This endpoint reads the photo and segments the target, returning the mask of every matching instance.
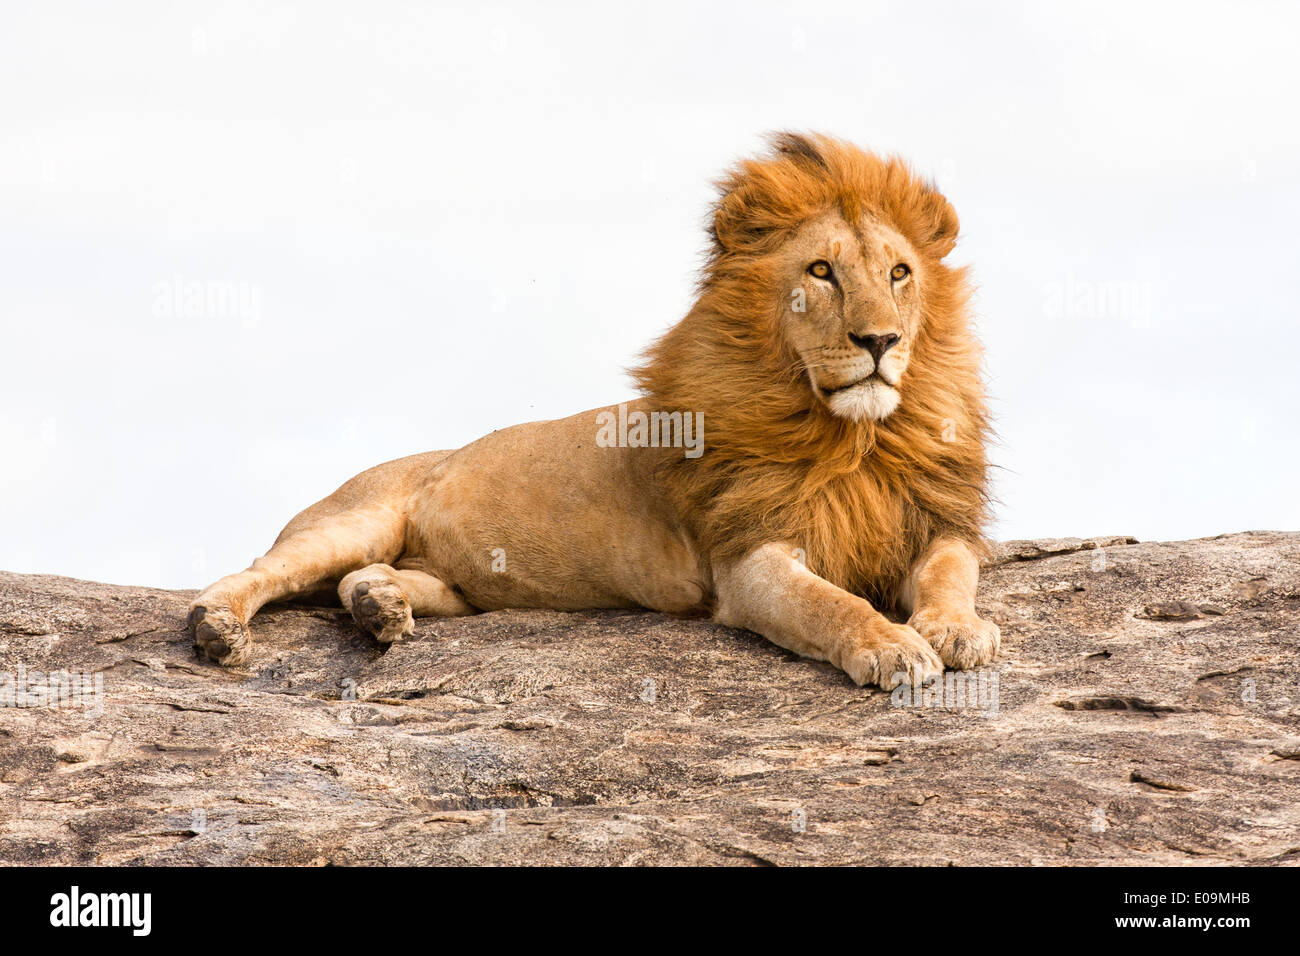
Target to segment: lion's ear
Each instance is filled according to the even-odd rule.
[[[773,154],[760,160],[743,161],[718,182],[719,196],[713,211],[712,235],[720,252],[736,252],[753,249],[776,229],[789,225],[799,197],[807,193],[808,183],[822,181],[832,175],[831,168],[823,152],[826,146],[823,138],[786,132],[772,134],[769,139]]]
[[[923,233],[920,237],[930,253],[940,259],[947,255],[955,246],[959,229],[959,221],[956,211],[943,195],[931,189],[925,196],[921,221],[921,228]]]
[[[757,236],[759,229],[753,218],[746,195],[748,191],[743,183],[724,184],[724,190],[714,206],[710,233],[720,252],[737,252],[749,246]]]

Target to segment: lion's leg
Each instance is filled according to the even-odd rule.
[[[191,605],[189,623],[198,652],[225,665],[239,665],[248,659],[252,644],[247,625],[251,618],[265,603],[313,591],[333,582],[357,567],[395,559],[403,546],[404,519],[393,509],[381,505],[341,511],[326,500],[293,519],[267,554],[255,560],[247,570],[224,577],[201,592]]]
[[[911,614],[908,623],[936,649],[946,665],[955,669],[969,669],[981,667],[994,659],[1000,647],[1000,630],[997,625],[978,616],[974,607],[978,578],[978,559],[968,543],[958,539],[942,538],[933,542],[915,564],[900,594],[900,605]]]
[[[714,572],[717,603],[715,619],[721,623],[754,631],[779,645],[807,657],[828,661],[843,670],[859,685],[875,684],[889,690],[903,681],[916,685],[944,670],[939,656],[911,627],[890,622],[867,601],[844,590],[817,576],[794,557],[794,547],[774,543],[762,546],[741,560]]]
[[[460,616],[478,613],[474,608],[436,576],[417,568],[395,568],[387,564],[373,564],[345,576],[339,583],[338,592],[343,605],[351,612],[356,623],[382,643],[394,642],[414,632],[414,617],[433,616]]]

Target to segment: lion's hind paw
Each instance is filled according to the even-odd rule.
[[[352,589],[351,612],[357,625],[372,635],[381,643],[392,643],[414,632],[414,620],[409,603],[398,585],[389,582],[361,581]]]
[[[189,629],[194,638],[196,653],[224,666],[237,666],[246,662],[250,656],[253,642],[247,628],[229,607],[196,605],[190,610],[188,621]]]

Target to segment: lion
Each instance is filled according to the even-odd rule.
[[[333,587],[359,627],[385,645],[412,634],[416,617],[466,615],[507,608],[587,609],[640,608],[747,629],[801,656],[831,663],[859,685],[920,685],[951,669],[981,668],[999,652],[1000,628],[976,613],[975,598],[988,506],[985,446],[989,433],[978,346],[970,327],[967,270],[943,264],[958,238],[958,216],[945,197],[898,158],[884,158],[829,136],[782,133],[771,138],[769,153],[737,164],[719,181],[707,257],[692,310],[650,347],[633,374],[642,394],[636,401],[496,431],[456,451],[437,451],[388,462],[360,474],[289,522],[266,555],[203,590],[190,606],[189,623],[198,653],[227,666],[246,663],[253,645],[248,622],[264,604]]]

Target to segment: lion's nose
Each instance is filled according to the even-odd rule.
[[[884,354],[899,341],[900,336],[896,333],[859,335],[851,332],[848,336],[857,346],[866,350],[871,354],[874,360],[878,363]]]

